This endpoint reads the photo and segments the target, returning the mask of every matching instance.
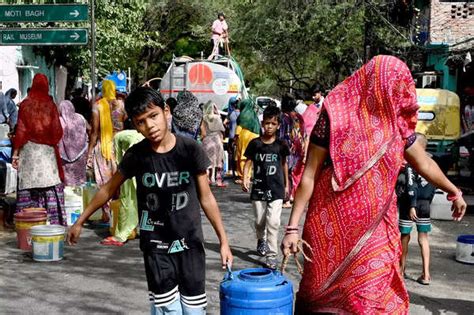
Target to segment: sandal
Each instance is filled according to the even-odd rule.
[[[228,185],[226,183],[221,182],[219,183],[218,184],[217,182],[216,187],[222,188],[226,188]]]
[[[126,243],[125,242],[121,242],[115,239],[115,238],[111,236],[104,239],[100,242],[101,245],[105,245],[121,247],[122,246]]]
[[[421,276],[415,281],[419,283],[419,284],[426,285],[430,285],[430,283],[431,279],[424,279],[423,276]]]

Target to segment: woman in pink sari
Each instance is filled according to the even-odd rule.
[[[304,174],[297,191],[293,208],[282,244],[282,249],[285,255],[296,252],[298,240],[298,224],[308,200],[309,206],[304,225],[303,238],[312,247],[312,261],[306,261],[296,304],[297,314],[308,314],[322,312],[345,314],[404,314],[408,312],[409,298],[399,270],[399,260],[401,249],[397,218],[396,197],[393,190],[404,157],[423,177],[446,192],[453,203],[455,220],[460,220],[465,213],[466,205],[459,190],[447,179],[436,164],[425,154],[421,145],[415,141],[414,130],[417,119],[416,91],[410,72],[406,65],[397,58],[389,56],[377,56],[334,89],[325,100],[321,114],[313,130]]]
[[[60,121],[63,129],[63,136],[59,144],[59,149],[64,168],[65,178],[64,185],[71,186],[80,186],[86,182],[86,175],[87,153],[88,144],[87,129],[87,123],[85,119],[82,115],[75,113],[74,105],[69,100],[63,100],[59,106]]]

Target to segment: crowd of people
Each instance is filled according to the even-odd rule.
[[[17,211],[27,207],[46,207],[50,223],[65,225],[64,200],[64,185],[83,185],[90,167],[100,189],[68,233],[68,243],[76,243],[86,220],[99,208],[103,209],[103,222],[110,218],[110,201],[119,189],[119,223],[114,235],[103,240],[102,244],[121,246],[138,225],[153,315],[174,311],[180,313],[204,312],[207,303],[205,291],[205,261],[200,212],[201,207],[218,235],[223,268],[232,263],[233,259],[218,206],[209,186],[225,188],[224,174],[225,148],[228,153],[228,168],[234,179],[250,196],[255,217],[257,252],[265,258],[265,266],[274,269],[278,266],[278,237],[282,207],[293,208],[280,246],[284,256],[296,254],[301,246],[300,219],[307,212],[301,237],[311,249],[313,259],[306,260],[296,303],[296,313],[362,313],[370,311],[386,313],[406,313],[409,302],[403,279],[407,244],[412,221],[416,221],[421,240],[427,231],[426,202],[407,198],[408,209],[398,220],[395,186],[402,166],[406,164],[427,182],[447,192],[454,209],[453,217],[459,221],[467,210],[462,194],[444,175],[437,165],[425,152],[422,137],[415,134],[418,108],[414,83],[407,65],[395,57],[377,56],[336,87],[324,98],[320,89],[314,90],[312,104],[298,103],[292,95],[284,95],[280,108],[271,105],[264,109],[262,122],[252,99],[230,98],[224,120],[216,103],[200,103],[193,93],[186,91],[166,100],[154,89],[140,86],[123,101],[118,98],[112,81],[103,81],[101,97],[87,108],[82,96],[75,94],[72,100],[55,105],[48,91],[48,81],[43,74],[36,75],[27,98],[21,102],[13,140],[13,164],[18,170]],[[429,267],[425,264],[419,283],[430,284]],[[431,189],[424,197],[429,203]],[[429,263],[429,254],[423,258]]]

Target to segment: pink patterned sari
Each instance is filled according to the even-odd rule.
[[[329,151],[332,165],[324,169],[316,181],[305,222],[303,237],[313,249],[313,262],[306,262],[297,298],[298,309],[303,312],[327,312],[343,314],[403,314],[408,312],[408,295],[398,269],[398,264],[401,247],[397,223],[396,199],[394,188],[397,176],[402,163],[406,138],[413,134],[416,123],[417,110],[415,86],[409,70],[406,65],[395,57],[377,56],[334,89],[328,96],[323,105],[328,114],[330,125]]]

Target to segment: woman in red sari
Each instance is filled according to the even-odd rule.
[[[58,110],[49,93],[49,84],[46,76],[42,74],[36,74],[33,79],[31,89],[26,99],[21,101],[15,135],[13,141],[13,147],[14,151],[12,164],[18,171],[17,212],[21,211],[25,208],[36,207],[46,208],[48,215],[48,221],[52,224],[66,225],[66,216],[64,206],[64,174],[58,145],[64,133],[60,122]]]
[[[409,298],[399,270],[400,238],[397,222],[396,198],[394,188],[399,171],[404,158],[426,179],[448,193],[454,209],[453,216],[459,221],[465,213],[466,205],[459,190],[445,177],[435,162],[428,158],[420,144],[415,141],[414,130],[417,119],[417,108],[415,86],[409,70],[403,62],[392,56],[377,56],[334,89],[325,100],[321,116],[313,129],[307,161],[302,180],[296,194],[294,205],[282,244],[282,249],[285,255],[296,252],[298,239],[297,227],[308,200],[309,204],[304,226],[303,238],[312,248],[312,261],[306,261],[296,304],[297,314],[308,314],[321,312],[344,314],[404,314],[408,312]]]

